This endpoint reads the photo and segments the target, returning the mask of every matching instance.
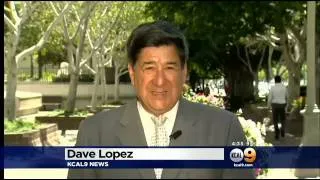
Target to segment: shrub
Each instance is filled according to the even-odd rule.
[[[300,97],[294,100],[292,104],[293,108],[298,110],[302,110],[305,106],[305,97],[301,96]]]
[[[222,98],[219,98],[212,94],[208,96],[207,97],[201,94],[196,94],[191,88],[186,85],[184,85],[183,97],[188,100],[192,102],[200,103],[212,106],[215,106],[220,108],[224,108],[224,103]]]
[[[54,77],[53,82],[69,82],[70,80],[70,75],[63,75],[62,73],[62,75]]]
[[[22,74],[18,74],[18,80],[21,81],[25,81],[29,79],[30,78],[30,74],[28,73],[20,73]]]
[[[56,74],[51,72],[44,72],[43,75],[42,79],[39,81],[50,82],[54,82],[55,77],[56,79]]]
[[[16,133],[25,132],[39,128],[40,124],[37,122],[29,122],[23,119],[18,119],[11,121],[10,121],[6,119],[4,121],[4,129],[5,133]]]
[[[79,77],[79,82],[93,82],[94,80],[94,75],[92,74],[81,74]]]

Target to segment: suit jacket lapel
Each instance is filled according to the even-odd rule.
[[[192,109],[189,109],[188,106],[189,102],[181,97],[179,104],[177,115],[174,126],[172,132],[173,133],[179,130],[181,130],[182,134],[176,139],[171,139],[170,141],[170,145],[168,146],[190,146],[190,145],[195,138],[195,132],[194,134],[195,129],[193,127],[197,119],[192,117]],[[163,171],[162,178],[165,179],[175,179],[177,176],[184,169],[164,169]]]
[[[124,111],[122,119],[120,121],[121,124],[119,130],[118,137],[122,146],[147,146],[147,144],[144,133],[143,128],[138,111],[137,107],[136,100],[135,101],[128,103],[127,106]],[[140,172],[143,177],[149,179],[156,179],[153,167],[149,169],[139,169]]]

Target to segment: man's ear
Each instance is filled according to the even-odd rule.
[[[131,81],[131,84],[134,85],[135,76],[134,75],[134,65],[131,63],[128,64],[128,69]]]
[[[185,63],[183,69],[183,83],[187,83],[186,82],[188,75],[187,63]]]

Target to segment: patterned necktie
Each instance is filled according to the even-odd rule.
[[[164,125],[167,119],[166,117],[160,117],[162,116],[158,117],[160,118],[154,117],[151,118],[155,125],[155,132],[153,136],[152,137],[152,146],[168,146],[169,144],[169,136],[167,136],[166,130]],[[161,179],[162,170],[164,170],[161,168],[154,168],[156,176],[157,179]]]

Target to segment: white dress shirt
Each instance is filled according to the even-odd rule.
[[[268,100],[268,105],[271,106],[271,104],[286,104],[287,100],[287,96],[288,96],[286,87],[281,83],[276,83],[270,90]]]
[[[137,101],[137,106],[140,117],[142,124],[145,136],[147,143],[148,146],[151,146],[152,140],[153,139],[151,139],[155,132],[155,125],[152,120],[151,117],[156,115],[154,115],[146,111],[143,107],[139,101]],[[168,118],[164,124],[164,126],[166,130],[168,136],[168,140],[170,140],[169,137],[170,134],[171,136],[172,131],[175,121],[177,113],[179,101],[178,101],[174,107],[169,111],[163,114],[162,116],[166,116]]]

